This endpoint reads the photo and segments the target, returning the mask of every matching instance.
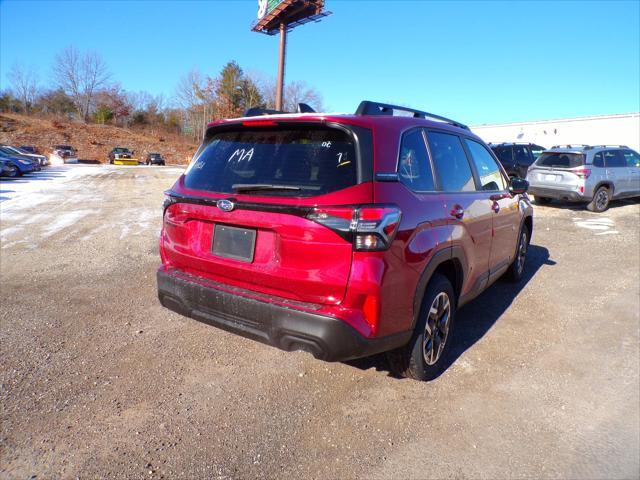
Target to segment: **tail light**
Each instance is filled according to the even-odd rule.
[[[572,171],[581,179],[586,179],[590,176],[591,172],[591,170],[589,169],[580,169]]]
[[[325,207],[316,208],[307,215],[308,219],[321,224],[332,230],[346,240],[352,242],[356,251],[381,251],[389,248],[399,228],[401,216],[401,210],[394,206],[371,206],[352,207]]]

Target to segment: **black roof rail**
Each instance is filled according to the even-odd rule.
[[[265,115],[278,114],[283,114],[288,112],[269,109],[258,107],[254,107],[247,109],[244,114],[244,117],[249,117]]]
[[[400,106],[387,104],[365,100],[360,103],[355,113],[357,115],[386,115],[393,116],[395,110],[411,113],[414,118],[433,119],[464,129],[469,130],[469,127],[461,123],[448,118],[422,111]]]

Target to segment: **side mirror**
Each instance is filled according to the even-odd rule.
[[[518,177],[514,177],[511,181],[509,187],[509,193],[513,195],[523,194],[527,191],[530,183],[526,180]]]

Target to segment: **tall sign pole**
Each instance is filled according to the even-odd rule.
[[[287,32],[298,26],[310,22],[317,22],[331,13],[324,10],[324,0],[258,0],[258,19],[252,26],[253,31],[271,35],[280,34],[278,67],[278,71],[276,88],[275,109],[282,112],[284,102],[284,84],[286,57]]]
[[[275,109],[282,112],[284,100],[284,86],[285,66],[287,31],[286,24],[282,22],[279,29],[280,33],[279,54],[277,85],[275,104]]]

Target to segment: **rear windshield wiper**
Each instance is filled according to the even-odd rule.
[[[265,184],[233,184],[232,189],[237,192],[260,191],[298,191],[302,190],[301,187],[287,185]]]

